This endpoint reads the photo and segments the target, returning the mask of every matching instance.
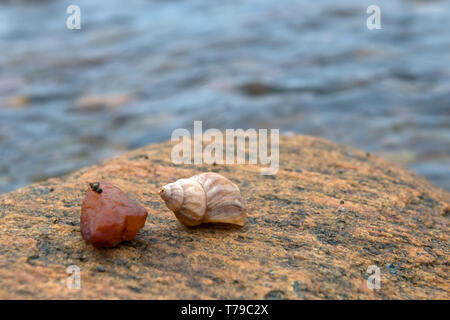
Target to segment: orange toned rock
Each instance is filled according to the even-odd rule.
[[[257,165],[174,165],[171,161],[173,142],[155,144],[129,152],[95,166],[84,168],[67,176],[49,179],[0,196],[0,299],[304,299],[449,299],[450,218],[446,209],[450,204],[450,193],[434,186],[423,178],[373,155],[311,136],[280,137],[280,168],[275,176],[262,176]],[[186,228],[177,221],[156,192],[160,187],[181,177],[188,177],[208,171],[217,172],[239,186],[248,214],[246,225],[239,229],[223,225],[201,225],[195,228]],[[86,244],[80,235],[80,208],[85,192],[79,188],[97,177],[131,191],[136,200],[145,204],[149,213],[146,223],[134,240],[120,245],[115,250],[98,250]],[[81,291],[66,288],[67,268],[75,264],[81,269]],[[367,284],[369,266],[380,267],[381,289],[370,289]],[[107,191],[103,188],[103,194],[90,196],[103,197]]]
[[[146,210],[133,200],[128,197],[123,191],[111,184],[106,182],[99,182],[95,183],[91,183],[87,191],[82,205],[81,222],[81,232],[84,239],[90,243],[97,247],[113,247],[124,241],[128,241],[133,239],[138,231],[144,226],[147,216]]]

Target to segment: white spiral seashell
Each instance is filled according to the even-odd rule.
[[[173,183],[168,184],[159,191],[160,196],[165,202],[168,208],[174,212],[178,220],[184,224],[190,226],[195,226],[204,223],[220,223],[233,224],[243,226],[246,221],[246,210],[238,187],[228,179],[216,173],[209,172],[196,175],[187,179],[180,179]]]

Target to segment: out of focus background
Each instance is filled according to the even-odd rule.
[[[450,190],[450,0],[339,0],[304,1],[266,0],[226,0],[220,1],[180,0],[12,1],[0,0],[0,194],[45,178],[60,175],[134,148],[169,139],[174,128],[192,128],[194,120],[203,120],[203,128],[280,128],[283,134],[301,133],[325,137],[339,143],[351,145],[384,157],[426,177],[437,185]],[[81,30],[68,30],[66,7],[76,3],[81,9]],[[381,30],[367,30],[367,7],[373,3],[381,8]]]

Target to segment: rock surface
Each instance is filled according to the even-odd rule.
[[[226,165],[176,166],[170,162],[171,143],[149,146],[60,178],[55,178],[0,196],[0,299],[39,299],[52,298],[75,299],[115,298],[158,299],[233,299],[413,299],[449,299],[449,216],[450,194],[432,185],[426,180],[376,157],[349,147],[336,145],[325,140],[306,136],[280,138],[280,169],[276,176],[261,176],[259,167],[252,165]],[[248,209],[248,223],[242,228],[210,225],[188,228],[179,223],[157,195],[159,187],[182,177],[188,177],[205,171],[215,171],[227,177],[239,186]],[[83,241],[80,231],[80,210],[87,181],[108,180],[138,201],[149,213],[146,224],[132,241],[123,243],[112,249],[97,249]],[[381,274],[381,288],[375,291],[367,287],[367,268],[377,264]],[[72,265],[80,267],[81,289],[67,289],[67,268]]]

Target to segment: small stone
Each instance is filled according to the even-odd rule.
[[[340,203],[342,205],[345,203],[344,200],[341,200]]]
[[[398,269],[398,267],[393,264],[392,265],[391,263],[387,265],[388,268],[390,273],[392,274],[396,274]]]
[[[81,232],[84,239],[96,247],[113,247],[124,241],[129,241],[133,239],[138,231],[144,226],[147,216],[147,211],[136,202],[128,197],[123,191],[109,183],[105,182],[100,182],[98,188],[94,191],[92,187],[88,188],[82,205],[81,216]]]
[[[442,215],[445,217],[446,217],[450,216],[450,206],[446,207],[443,211]]]
[[[100,272],[105,272],[105,270],[103,266],[97,266],[97,271]]]
[[[99,182],[94,182],[96,183],[91,183],[89,184],[91,188],[93,191],[97,191],[99,187]]]
[[[283,291],[279,290],[271,290],[273,291],[269,291],[264,297],[264,299],[269,300],[281,300],[285,299],[285,294]]]

